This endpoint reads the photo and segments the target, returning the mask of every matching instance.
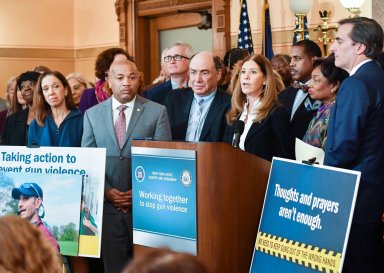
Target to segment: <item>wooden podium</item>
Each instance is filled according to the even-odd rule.
[[[259,222],[270,169],[270,163],[249,153],[237,149],[225,143],[187,142],[142,141],[137,140],[132,142],[133,147],[163,148],[168,149],[196,150],[197,191],[197,248],[198,256],[207,266],[210,273],[245,273],[249,271]],[[134,245],[134,255],[140,255],[152,248],[138,245]]]

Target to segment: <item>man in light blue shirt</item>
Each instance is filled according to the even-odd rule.
[[[191,58],[189,74],[189,87],[182,92],[171,91],[169,104],[167,105],[171,126],[173,140],[200,141],[205,141],[218,142],[222,141],[227,127],[225,115],[230,110],[230,96],[217,88],[217,84],[221,77],[222,72],[220,66],[215,64],[214,55],[210,52],[205,51],[197,54]]]
[[[188,43],[180,42],[175,42],[165,49],[165,50],[161,61],[163,65],[164,72],[169,75],[170,79],[163,83],[152,87],[148,89],[143,93],[146,98],[158,103],[164,105],[168,102],[169,93],[173,90],[177,90],[187,87],[188,79],[189,67],[190,59],[193,55],[193,51],[192,47]]]

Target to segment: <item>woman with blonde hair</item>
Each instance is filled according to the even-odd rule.
[[[92,86],[89,82],[84,76],[77,72],[67,74],[66,78],[72,90],[72,96],[75,104],[78,108],[80,101],[81,96],[86,89],[91,88],[92,88]]]
[[[26,272],[31,273],[58,273],[62,272],[62,263],[57,253],[41,231],[26,220],[14,215],[0,217],[0,245],[2,249],[0,252],[0,273],[22,273]]]
[[[233,91],[231,103],[231,109],[227,114],[227,123],[232,126],[232,133],[227,141],[232,142],[235,136],[235,131],[242,127],[240,130],[239,148],[256,155],[264,159],[271,161],[273,156],[289,158],[293,158],[294,152],[293,138],[289,134],[289,116],[285,109],[278,103],[278,90],[275,76],[271,64],[268,59],[261,55],[252,55],[245,58],[240,64],[239,72],[236,76],[236,85]]]
[[[15,75],[8,80],[6,90],[6,97],[7,105],[8,109],[10,109],[12,104],[13,99],[15,95],[16,91],[17,78]]]

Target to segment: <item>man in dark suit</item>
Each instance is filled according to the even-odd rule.
[[[157,140],[171,140],[171,133],[166,108],[137,95],[140,83],[138,69],[132,61],[125,61],[111,65],[108,81],[109,85],[113,92],[113,96],[99,104],[87,110],[84,116],[84,129],[82,141],[82,147],[105,147],[107,152],[105,181],[102,238],[102,254],[104,262],[105,271],[109,273],[120,273],[132,255],[132,213],[131,208],[132,204],[131,177],[131,141],[136,138],[151,138]]]
[[[383,144],[384,136],[384,71],[376,61],[383,46],[383,29],[376,21],[364,17],[341,20],[335,42],[331,45],[331,50],[335,55],[335,65],[346,70],[350,73],[350,77],[343,81],[340,87],[335,105],[328,124],[328,137],[324,164],[344,168],[355,170],[362,172],[358,194],[348,243],[343,272],[368,272],[373,273],[384,272],[381,266],[384,257],[382,241],[383,231],[381,219],[384,209],[384,148]]]
[[[190,84],[191,88],[186,89],[180,92],[175,90],[171,92],[167,106],[169,114],[173,140],[201,141],[218,142],[223,141],[226,128],[226,114],[230,108],[230,96],[217,88],[217,84],[221,76],[221,65],[215,65],[214,58],[212,52],[200,52],[191,59],[190,68]]]
[[[179,42],[173,42],[166,50],[165,55],[162,61],[164,65],[166,72],[170,75],[170,80],[163,83],[155,86],[149,89],[144,92],[144,96],[149,99],[160,104],[165,105],[168,99],[169,93],[174,90],[187,87],[188,81],[189,63],[191,58],[193,54],[193,50],[190,44]]]
[[[312,100],[308,95],[306,87],[310,80],[313,67],[312,63],[314,58],[321,57],[321,49],[316,43],[310,40],[303,40],[294,44],[291,48],[290,54],[291,60],[290,65],[292,78],[295,82],[295,87],[289,87],[281,92],[279,96],[279,100],[283,105],[289,114],[291,119],[290,126],[290,130],[293,136],[302,139],[306,132],[309,124],[322,102]]]

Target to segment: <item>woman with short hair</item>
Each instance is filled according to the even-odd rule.
[[[325,148],[327,137],[328,123],[331,111],[333,109],[338,90],[343,80],[347,78],[348,74],[344,69],[336,67],[334,62],[334,58],[332,56],[327,58],[320,58],[315,60],[313,64],[312,78],[309,84],[308,94],[312,99],[321,101],[322,105],[318,110],[316,116],[313,117],[304,136],[303,141],[307,143],[325,150]]]

